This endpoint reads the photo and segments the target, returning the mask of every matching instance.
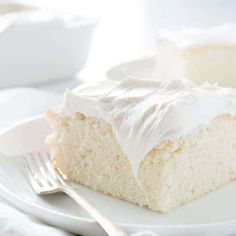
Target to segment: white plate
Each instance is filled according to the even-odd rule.
[[[39,8],[30,8],[23,4],[0,4],[0,11],[4,9],[8,9],[7,14],[0,14],[1,23],[0,28],[0,87],[3,88],[13,86],[25,86],[60,80],[72,77],[83,68],[87,60],[92,37],[96,24],[96,20],[89,18],[70,14],[70,20],[68,14]],[[21,9],[21,11],[15,11],[16,6]]]
[[[194,201],[187,205],[179,208],[171,213],[167,214],[160,214],[113,198],[91,190],[83,186],[79,186],[84,195],[106,215],[130,232],[134,232],[145,229],[149,229],[158,233],[162,236],[179,235],[183,236],[188,235],[221,235],[219,236],[236,234],[236,206],[235,202],[236,194],[236,181],[219,190],[211,193],[204,197]],[[17,207],[26,212],[50,224],[63,228],[72,232],[87,235],[104,235],[101,229],[86,212],[78,206],[68,197],[62,194],[57,194],[41,197],[36,195],[32,190],[28,182],[19,157],[0,155],[0,195]],[[16,154],[22,151],[29,151],[43,147],[43,141],[45,137],[50,131],[49,127],[42,117],[37,117],[22,123],[10,129],[0,136],[0,152],[11,154]]]
[[[143,58],[126,62],[120,64],[113,67],[108,70],[106,74],[108,79],[110,79],[118,81],[123,79],[127,77],[128,76],[134,76],[139,78],[156,79],[158,78],[158,74],[156,68],[156,62],[154,57],[146,57],[148,58]]]

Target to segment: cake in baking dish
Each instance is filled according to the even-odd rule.
[[[157,72],[161,79],[166,79],[185,78],[201,83],[206,80],[213,82],[218,82],[220,86],[236,87],[236,25],[232,24],[228,24],[224,25],[201,29],[183,29],[178,31],[168,30],[160,30],[157,42]]]
[[[52,133],[47,139],[50,148],[54,166],[67,176],[69,180],[85,185],[93,189],[123,200],[161,212],[168,212],[228,183],[236,178],[236,93],[234,89],[223,88],[213,84],[205,83],[199,86],[187,80],[156,81],[128,78],[121,82],[106,81],[102,82],[82,85],[71,91],[66,91],[63,104],[47,113],[47,119],[52,127]]]

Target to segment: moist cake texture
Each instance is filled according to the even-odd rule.
[[[236,25],[232,24],[227,24],[223,25],[202,29],[183,29],[178,31],[164,30],[160,30],[157,42],[157,72],[161,79],[168,79],[183,78],[192,80],[198,83],[202,83],[206,80],[213,83],[218,82],[220,86],[236,87]]]
[[[177,207],[220,187],[236,178],[236,133],[235,90],[223,88],[208,83],[198,86],[188,81],[152,81],[129,78],[121,82],[102,82],[97,84],[83,85],[72,91],[67,91],[62,106],[48,112],[47,118],[52,127],[53,133],[47,138],[55,167],[59,169],[72,181],[80,183],[100,192],[161,212],[169,212]]]

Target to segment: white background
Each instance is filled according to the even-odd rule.
[[[166,27],[175,29],[186,26],[199,27],[204,27],[236,21],[236,1],[232,0],[140,0],[22,0],[18,2],[25,2],[33,5],[44,6],[51,8],[63,9],[67,11],[75,12],[80,14],[94,16],[98,19],[99,24],[95,33],[92,47],[86,70],[87,74],[95,79],[96,75],[98,76],[109,68],[117,63],[146,55],[155,54],[155,45],[156,33],[160,27]],[[12,2],[12,0],[0,0],[0,2]]]

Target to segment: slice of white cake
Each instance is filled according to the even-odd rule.
[[[62,106],[48,112],[47,118],[52,127],[52,133],[47,139],[55,167],[65,174],[69,180],[83,184],[93,189],[136,204],[147,207],[155,211],[168,212],[175,208],[222,186],[236,178],[236,90],[223,88],[207,83],[200,86],[188,81],[175,80],[171,81],[152,81],[129,78],[121,82],[104,82],[81,86],[72,91],[68,90],[65,94]]]
[[[192,80],[196,82],[201,83],[206,80],[213,83],[218,82],[220,86],[236,87],[236,25],[230,24],[210,28],[200,29],[184,29],[179,31],[161,30],[159,33],[157,44],[157,72],[161,79],[181,79],[183,78]]]

